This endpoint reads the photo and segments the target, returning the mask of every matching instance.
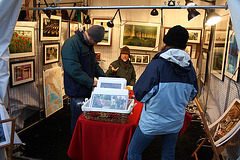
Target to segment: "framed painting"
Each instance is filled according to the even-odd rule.
[[[48,18],[46,14],[41,14],[40,25],[40,41],[56,40],[60,40],[61,30],[61,16],[57,16],[51,15],[51,18]]]
[[[211,70],[212,68],[211,72],[213,75],[221,80],[223,80],[223,77],[225,69],[224,70],[225,65],[226,51],[227,44],[228,26],[229,22],[228,17],[223,17],[221,25],[219,24],[220,23],[216,24],[216,32],[215,32],[213,40],[214,40],[213,51],[213,60]],[[223,41],[221,40],[219,40],[219,36],[218,31],[220,27],[221,29],[221,35],[223,30],[224,31],[225,37],[225,42],[223,43],[214,43],[217,42]],[[223,35],[220,36],[223,37]]]
[[[12,87],[23,84],[30,82],[33,82],[35,79],[34,64],[35,66],[34,60],[26,60],[28,61],[11,62],[10,63],[10,86]]]
[[[76,31],[81,27],[81,23],[77,22],[69,22],[69,37],[73,36],[75,34],[75,30]]]
[[[0,147],[6,145],[10,143],[10,134],[8,132],[7,128],[7,124],[5,123],[0,123]],[[4,106],[0,104],[0,120],[4,120],[5,119],[4,112],[4,108],[3,108]]]
[[[22,57],[33,56],[35,55],[34,48],[35,48],[34,43],[34,28],[32,27],[15,27],[10,44],[9,43],[10,58],[18,58]]]
[[[63,97],[62,93],[63,83],[62,71],[61,67],[56,67],[54,68],[53,68],[43,71],[43,79],[44,95],[45,109],[45,113],[46,117],[50,116],[51,115],[62,108],[63,108]]]
[[[231,30],[229,33],[228,43],[227,54],[226,61],[225,72],[224,74],[235,81],[237,81],[238,75],[238,69],[240,57],[240,53],[238,47],[235,35],[235,33]]]
[[[186,28],[189,34],[189,38],[187,43],[200,43],[201,39],[202,29],[192,29]],[[166,35],[168,31],[171,27],[164,27],[164,35]]]
[[[111,20],[112,19],[107,19],[93,18],[93,25],[100,25],[104,27],[105,28],[105,32],[103,40],[96,45],[102,46],[100,45],[107,46],[111,46],[112,38],[112,28],[111,28],[107,26],[107,22]]]
[[[122,46],[127,46],[131,49],[139,50],[158,51],[159,40],[160,32],[160,24],[149,23],[131,22],[126,22],[125,24],[121,26],[121,31],[120,48],[124,47]]]
[[[202,52],[202,56],[201,71],[201,76],[200,77],[203,84],[205,83],[206,76],[207,70],[207,65],[208,57],[208,53],[204,51]]]
[[[60,43],[45,43],[44,45],[43,43],[44,58],[43,62],[44,64],[48,64],[52,63],[57,62],[59,61],[60,49]]]
[[[188,44],[187,45],[187,46],[185,50],[189,55],[191,59],[192,51],[192,45]],[[195,58],[195,57],[194,56],[194,58]]]
[[[150,60],[150,55],[146,54],[134,54],[134,53],[130,55],[130,60],[132,64],[148,64]]]
[[[101,53],[99,52],[95,52],[96,58],[97,61],[101,60]]]
[[[216,30],[215,33],[215,39],[214,43],[220,44],[224,44],[226,41],[226,37],[227,39],[226,35],[226,31]]]

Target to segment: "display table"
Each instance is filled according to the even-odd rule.
[[[142,109],[143,105],[138,102],[134,102],[138,104],[134,108],[132,113],[129,117],[129,121],[125,124],[121,124],[106,122],[94,121],[85,119],[83,115],[80,116],[77,122],[68,151],[68,155],[71,159],[76,160],[123,160],[127,159],[127,152],[128,146],[131,140],[131,138],[138,124]]]

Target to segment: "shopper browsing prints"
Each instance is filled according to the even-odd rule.
[[[73,133],[77,119],[82,113],[81,107],[85,98],[90,98],[92,90],[92,88],[98,84],[94,81],[94,77],[102,77],[106,75],[99,65],[95,58],[94,46],[99,42],[101,42],[104,36],[104,28],[99,25],[93,25],[86,31],[81,29],[76,31],[75,35],[74,35],[66,40],[62,48],[61,55],[62,53],[62,59],[64,71],[64,82],[65,90],[66,94],[70,97],[70,105],[72,114],[71,125],[71,129],[72,133]]]
[[[127,81],[127,85],[129,85],[133,86],[135,84],[136,80],[136,74],[133,66],[129,59],[130,57],[130,49],[126,46],[122,48],[121,51],[120,55],[118,59],[111,63],[106,73],[106,74],[108,77],[112,77],[125,78]]]
[[[133,88],[136,100],[144,104],[140,119],[139,124],[133,136],[128,149],[128,160],[142,160],[142,152],[147,148],[157,135],[161,135],[161,160],[175,160],[175,148],[179,133],[183,125],[186,110],[185,109],[189,102],[194,99],[197,94],[198,88],[196,74],[189,56],[184,50],[189,37],[188,31],[183,27],[178,25],[170,29],[164,37],[163,41],[166,45],[163,50],[155,55],[142,74]]]

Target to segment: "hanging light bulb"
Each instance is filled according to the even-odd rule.
[[[216,24],[220,22],[222,18],[221,16],[212,10],[206,10],[207,12],[206,22],[205,25],[207,26],[211,26]]]

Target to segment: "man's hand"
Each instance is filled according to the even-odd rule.
[[[112,70],[112,72],[116,72],[119,68],[119,67],[115,69],[111,64],[110,66]]]
[[[93,86],[94,87],[98,86],[97,85],[97,82],[99,81],[94,81]]]

